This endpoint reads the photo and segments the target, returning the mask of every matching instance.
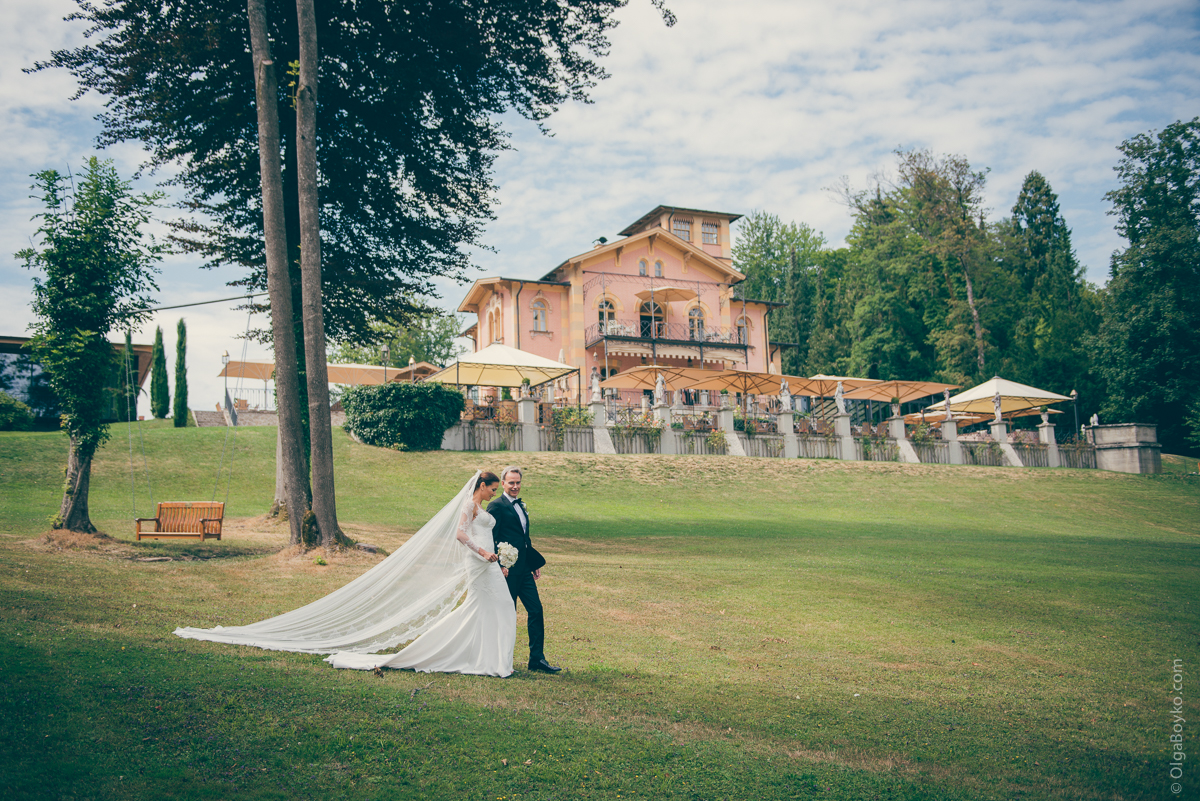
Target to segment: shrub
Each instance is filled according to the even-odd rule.
[[[29,406],[4,392],[0,390],[0,431],[26,431],[32,428],[34,420],[33,414]]]
[[[458,420],[465,405],[461,392],[436,383],[407,383],[395,382],[379,386],[358,386],[348,389],[342,399],[346,417],[345,428],[366,444],[400,450],[438,450],[446,430]]]

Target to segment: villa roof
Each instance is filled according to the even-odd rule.
[[[476,280],[456,311],[463,312],[477,311],[476,307],[483,299],[484,288],[490,286],[501,283],[516,283],[570,287],[570,283],[543,279],[492,277]]]
[[[744,215],[738,214],[663,205],[659,205],[620,232],[620,236],[628,236],[650,220],[668,211],[672,213],[681,212],[717,217],[726,218],[732,223]]]
[[[659,238],[675,247],[690,253],[691,257],[727,276],[731,279],[729,283],[734,284],[744,280],[746,276],[731,267],[726,260],[713,256],[694,244],[682,239],[663,228],[655,228],[641,231],[626,238],[607,243],[567,259],[562,262],[546,274],[545,278],[552,276],[565,266],[610,253],[610,252],[628,247],[631,243],[652,237]],[[765,301],[748,301],[746,302],[765,302]]]

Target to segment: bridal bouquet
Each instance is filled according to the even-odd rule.
[[[514,565],[518,558],[519,554],[518,550],[512,545],[506,542],[499,543],[498,550],[500,565],[505,568],[510,568]]]

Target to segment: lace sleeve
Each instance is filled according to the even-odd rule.
[[[480,547],[470,537],[470,528],[475,516],[474,504],[472,503],[463,509],[460,518],[456,533],[456,539],[461,543],[477,558],[484,560],[485,558]]]

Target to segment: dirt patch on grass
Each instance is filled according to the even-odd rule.
[[[104,548],[119,542],[101,532],[93,534],[61,530],[51,530],[34,539],[25,542],[30,546],[38,550],[60,551],[75,550],[92,550]]]

